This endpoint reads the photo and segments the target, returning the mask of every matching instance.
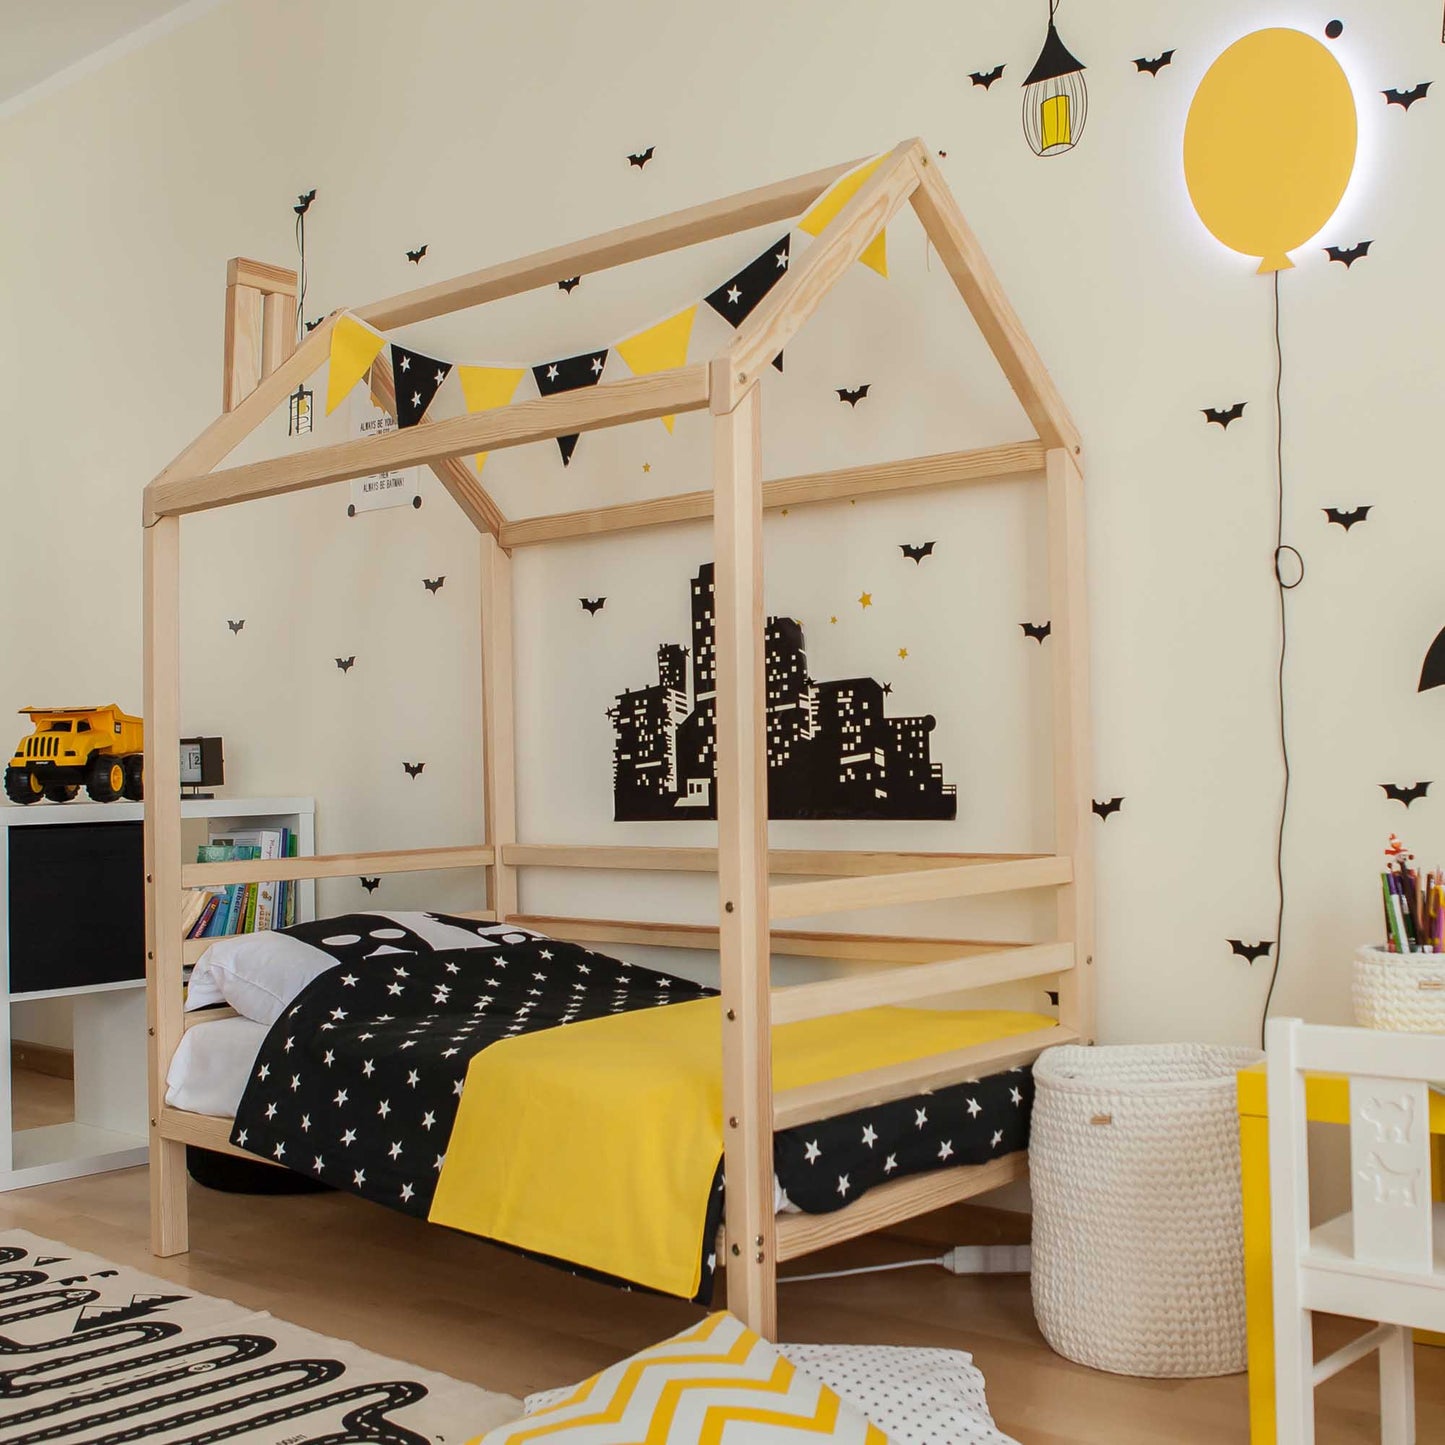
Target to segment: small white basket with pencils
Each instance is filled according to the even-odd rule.
[[[1361,1027],[1402,1032],[1445,1033],[1445,872],[1434,870],[1422,877],[1404,845],[1392,834],[1386,851],[1387,865],[1381,876],[1386,946],[1362,946],[1355,954],[1352,981],[1352,1000],[1355,1022]]]

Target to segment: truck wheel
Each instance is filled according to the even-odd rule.
[[[143,801],[143,757],[139,755],[131,755],[124,760],[125,778],[123,792],[125,799],[136,802]]]
[[[125,782],[125,771],[123,763],[116,757],[102,755],[93,759],[88,767],[86,777],[86,788],[91,800],[100,803],[107,803],[116,800],[122,793]]]
[[[11,802],[22,805],[26,805],[38,801],[43,795],[43,787],[38,778],[26,768],[6,767],[4,781],[5,794]]]
[[[44,795],[47,800],[54,802],[69,802],[75,798],[79,790],[79,786],[75,784],[51,783],[44,788]]]

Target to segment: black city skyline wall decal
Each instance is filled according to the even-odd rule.
[[[957,812],[956,788],[944,781],[942,767],[929,757],[934,716],[891,718],[885,715],[886,686],[869,677],[818,682],[808,674],[802,625],[792,618],[768,617],[765,627],[769,817],[776,819],[955,819]],[[657,683],[619,694],[608,714],[614,729],[614,819],[628,821],[717,817],[714,566],[706,562],[691,581],[691,649],[673,642],[659,645]]]
[[[532,371],[540,394],[545,397],[596,385],[601,379],[608,355],[608,347],[598,350],[533,366]],[[579,433],[556,437],[563,464],[569,466],[579,439]]]

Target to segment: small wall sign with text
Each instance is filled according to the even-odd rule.
[[[419,489],[417,467],[390,470],[354,479],[350,482],[351,498],[347,511],[352,518],[360,512],[409,505],[418,509],[422,502]],[[358,389],[349,397],[348,430],[350,437],[361,438],[382,435],[397,429],[396,420],[374,404],[365,389]]]

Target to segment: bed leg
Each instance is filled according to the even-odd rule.
[[[715,416],[715,570],[718,859],[720,896],[719,950],[722,991],[722,1050],[728,1301],[731,1311],[766,1339],[776,1336],[776,1247],[773,1205],[773,1111],[771,1069],[771,1011],[767,855],[767,771],[763,637],[759,387],[753,386],[730,413]]]
[[[186,1146],[179,1141],[162,1138],[152,1130],[150,1143],[151,1247],[154,1256],[165,1257],[187,1252],[189,1247]]]
[[[144,635],[145,805],[144,822],[151,1238],[152,1252],[160,1257],[185,1252],[188,1246],[186,1147],[178,1141],[163,1138],[160,1131],[169,1065],[184,1032],[184,995],[181,927],[181,809],[179,764],[180,564],[179,517],[160,518],[144,532]]]

